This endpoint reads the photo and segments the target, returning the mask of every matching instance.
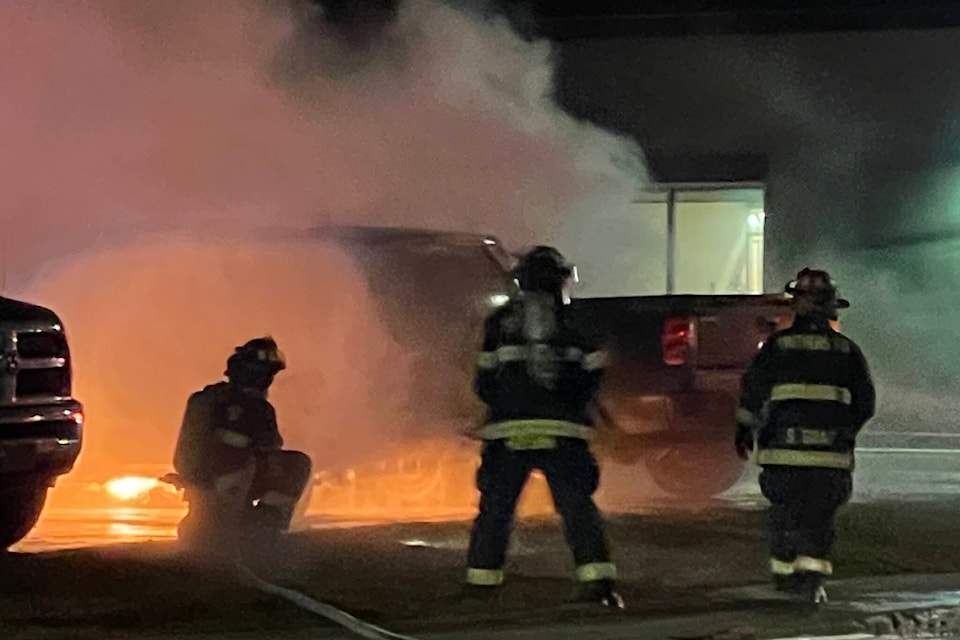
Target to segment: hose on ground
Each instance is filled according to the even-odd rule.
[[[265,581],[240,562],[236,562],[235,568],[240,580],[254,588],[267,594],[285,599],[301,609],[323,617],[339,625],[368,640],[416,640],[415,638],[395,633],[359,619],[333,606],[314,599],[300,592]]]

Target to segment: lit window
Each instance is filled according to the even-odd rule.
[[[662,256],[664,291],[673,294],[757,294],[763,292],[763,262],[765,211],[764,206],[764,189],[756,185],[685,185],[664,185],[654,189],[637,203],[639,216],[647,221],[648,235],[665,240],[662,252],[657,252]]]

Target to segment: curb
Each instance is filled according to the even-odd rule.
[[[877,636],[893,636],[907,638],[926,636],[941,637],[955,634],[960,635],[960,607],[938,607],[926,609],[908,610],[876,615],[871,616],[859,622],[867,632]]]
[[[699,634],[670,633],[664,636],[670,640],[865,640],[879,638],[940,638],[948,636],[960,636],[960,607],[936,607],[932,608],[897,611],[863,617],[849,616],[820,621],[809,624],[782,620],[776,623],[772,620],[760,621],[753,625],[734,626],[718,631]]]

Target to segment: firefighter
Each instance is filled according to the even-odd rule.
[[[624,603],[613,587],[618,572],[611,561],[602,520],[592,497],[598,486],[599,470],[588,443],[593,432],[590,411],[602,377],[603,355],[574,331],[568,315],[569,289],[574,269],[555,248],[539,246],[522,256],[514,272],[515,293],[510,300],[487,318],[475,378],[475,392],[487,408],[487,417],[478,434],[484,442],[476,484],[481,494],[478,513],[472,529],[464,596],[492,595],[503,582],[505,558],[518,499],[530,473],[537,468],[544,473],[577,567],[576,574],[580,584],[578,599],[621,609]]]
[[[275,375],[287,367],[284,358],[273,338],[265,337],[251,340],[236,349],[228,359],[225,374],[228,381],[212,384],[191,395],[188,401],[174,456],[174,464],[191,510],[179,527],[180,537],[189,543],[217,545],[237,541],[250,531],[284,532],[288,530],[296,504],[304,492],[311,475],[311,460],[304,453],[282,449],[283,440],[278,430],[275,411],[267,396]]]
[[[864,355],[854,341],[834,330],[831,323],[838,318],[837,310],[849,308],[849,302],[838,297],[836,288],[827,272],[806,268],[784,290],[791,296],[794,315],[793,325],[772,335],[756,356],[743,377],[735,443],[739,455],[745,460],[756,446],[756,462],[762,469],[759,480],[762,493],[770,502],[767,525],[771,570],[776,588],[819,604],[826,600],[823,580],[833,572],[828,555],[834,539],[834,520],[837,509],[851,498],[855,442],[859,431],[875,412],[875,391]]]

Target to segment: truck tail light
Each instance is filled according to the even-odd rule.
[[[664,363],[671,366],[678,366],[686,364],[693,358],[693,353],[696,348],[696,318],[684,317],[667,318],[663,325],[661,336],[661,350]]]

